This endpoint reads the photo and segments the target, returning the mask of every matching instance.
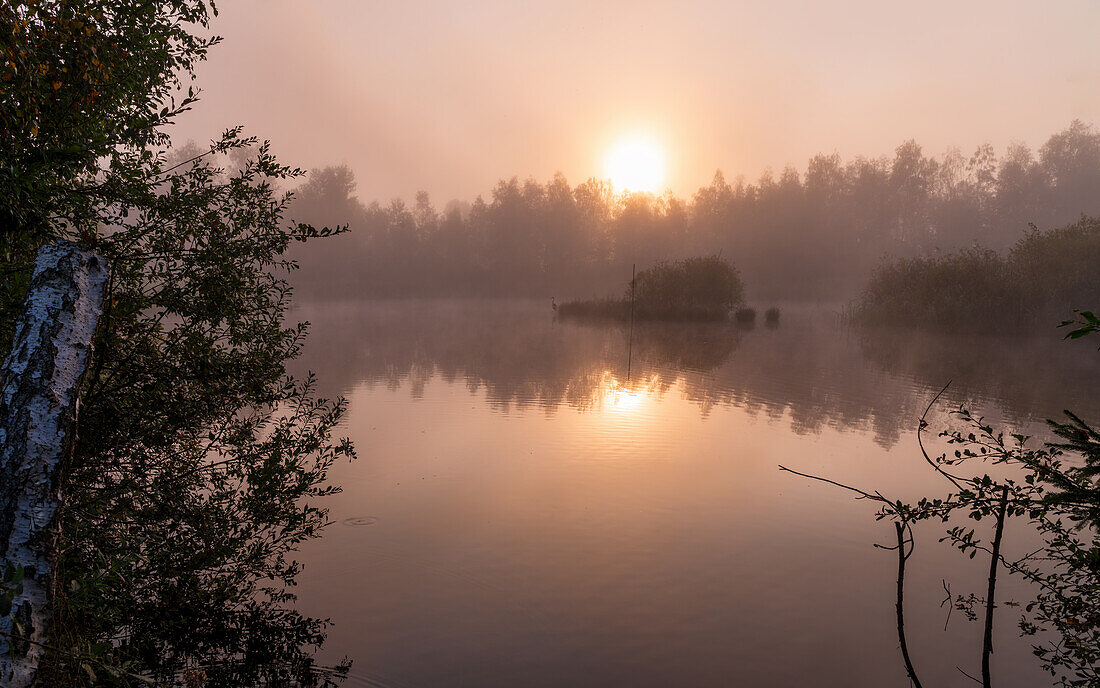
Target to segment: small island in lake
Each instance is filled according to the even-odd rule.
[[[651,267],[638,273],[622,298],[610,297],[566,302],[556,306],[557,316],[563,318],[594,319],[631,319],[633,303],[633,318],[642,320],[714,321],[727,319],[732,311],[744,303],[744,286],[737,270],[731,262],[717,255],[658,262]]]

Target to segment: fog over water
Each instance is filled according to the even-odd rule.
[[[914,430],[923,408],[949,379],[953,384],[928,419],[939,428],[953,423],[948,411],[963,402],[999,423],[1043,434],[1042,420],[1068,405],[1093,418],[1100,410],[1092,390],[1100,365],[1092,346],[1066,346],[1057,333],[1013,338],[932,336],[911,330],[863,331],[846,325],[832,307],[785,307],[778,327],[737,328],[730,324],[639,324],[631,335],[624,325],[559,323],[545,301],[396,300],[305,305],[294,314],[313,323],[313,336],[298,366],[318,372],[323,395],[345,395],[351,403],[345,429],[363,456],[334,475],[345,491],[331,500],[333,528],[303,552],[302,606],[334,620],[326,657],[354,656],[353,686],[478,685],[907,686],[893,631],[893,556],[871,545],[890,540],[890,524],[873,521],[874,505],[778,470],[779,463],[908,498],[942,488],[917,451]],[[957,665],[973,668],[978,627],[955,613],[945,633],[942,577],[958,592],[983,584],[983,567],[937,543],[940,526],[923,527],[908,586],[911,647],[925,657],[927,679],[955,686]],[[1007,612],[996,636],[999,685],[1022,688],[1043,683]],[[1034,536],[1015,527],[1005,548],[1024,552]],[[1006,580],[1006,600],[1024,592]]]
[[[895,556],[872,545],[891,542],[892,526],[847,492],[780,471],[779,464],[907,500],[945,491],[917,446],[917,423],[930,402],[928,439],[960,422],[951,411],[965,405],[1003,429],[1051,438],[1045,422],[1069,408],[1091,421],[1100,418],[1100,354],[1056,328],[1078,308],[1100,308],[1100,199],[1100,5],[1090,2],[871,3],[619,2],[364,3],[241,0],[224,7],[216,30],[227,39],[199,69],[204,101],[174,129],[171,162],[185,161],[228,122],[241,123],[306,173],[280,188],[294,193],[285,220],[347,229],[346,233],[292,247],[295,317],[312,322],[312,334],[293,370],[316,372],[318,393],[349,400],[344,425],[361,458],[334,470],[329,531],[304,547],[299,606],[334,622],[323,659],[353,658],[352,686],[907,686],[894,624]],[[944,524],[921,523],[907,584],[908,641],[927,685],[964,685],[980,656],[981,631],[942,599],[982,589],[983,566],[938,543]],[[997,603],[995,685],[1022,688],[1045,684],[1010,605],[1034,592],[1003,575]],[[718,322],[634,322],[635,272],[654,312],[686,320],[718,306]],[[1006,531],[1006,558],[1035,549],[1035,528],[1016,519]],[[218,158],[231,170],[247,156]]]
[[[1058,416],[1067,405],[1087,413],[1100,411],[1090,389],[1100,373],[1100,359],[1087,345],[1066,345],[1055,331],[1012,338],[924,333],[904,328],[861,329],[847,325],[837,307],[796,305],[785,309],[781,327],[744,329],[728,323],[642,323],[636,327],[629,347],[627,325],[556,322],[546,302],[525,300],[408,300],[345,302],[307,305],[299,314],[311,323],[313,336],[296,368],[332,373],[320,376],[320,391],[327,396],[348,395],[359,385],[378,386],[418,398],[433,379],[463,386],[500,412],[539,410],[549,414],[566,407],[582,412],[599,407],[615,391],[664,397],[673,386],[705,416],[715,405],[737,405],[770,418],[786,417],[796,433],[811,433],[830,426],[871,431],[879,443],[888,449],[922,412],[920,390],[937,390],[950,382],[942,408],[967,404],[1010,423],[1027,424]],[[1035,360],[1058,360],[1043,371],[1028,371]]]
[[[399,0],[19,0],[0,5],[0,343],[12,342],[0,380],[0,524],[8,552],[0,582],[0,684],[77,686],[467,688],[904,688],[1100,686],[1100,0],[834,0]],[[57,432],[42,441],[36,410],[58,385],[67,387]],[[80,341],[62,342],[66,323],[91,322]],[[105,268],[110,278],[90,295],[88,276]]]

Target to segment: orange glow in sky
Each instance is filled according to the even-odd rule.
[[[956,145],[966,157],[986,141],[1000,151],[1016,140],[1035,148],[1074,119],[1100,124],[1100,43],[1092,38],[1100,21],[1100,3],[1084,0],[1044,3],[1021,0],[929,1],[918,5],[855,0],[841,2],[724,0],[568,2],[364,3],[353,0],[239,0],[223,4],[210,30],[226,38],[199,68],[200,101],[172,132],[174,139],[204,142],[237,123],[271,144],[284,161],[307,169],[345,163],[354,171],[362,200],[412,199],[422,189],[440,205],[453,198],[471,201],[511,176],[548,180],[559,170],[574,185],[591,178],[605,179],[610,148],[641,123],[666,157],[659,181],[654,168],[632,169],[629,185],[650,186],[688,198],[720,168],[731,181],[743,173],[751,183],[769,168],[777,177],[788,164],[803,171],[812,155],[837,153],[843,158],[890,156],[903,141],[914,138],[929,155],[940,156]],[[1035,50],[1020,50],[1021,36]]]

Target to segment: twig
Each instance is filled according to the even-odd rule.
[[[1003,488],[1000,504],[998,510],[995,533],[990,561],[990,566],[986,604],[985,624],[982,655],[982,680],[983,688],[991,688],[990,657],[993,651],[992,641],[993,619],[995,603],[995,594],[997,570],[997,566],[1000,556],[1000,549],[1007,506],[1009,489],[1007,484]]]
[[[917,437],[918,445],[923,456],[926,461],[935,471],[943,476],[959,490],[964,490],[958,478],[948,473],[937,463],[928,454],[922,440],[922,433],[928,425],[926,418],[932,407],[946,391],[952,382],[950,379],[933,398],[929,403],[919,420],[917,432]]]
[[[860,499],[868,499],[880,502],[885,505],[887,510],[893,513],[898,520],[894,521],[897,540],[897,546],[874,545],[880,549],[898,550],[898,568],[896,594],[896,611],[898,638],[907,674],[911,680],[914,688],[922,688],[909,655],[904,626],[904,582],[906,561],[912,554],[915,542],[909,520],[910,516],[900,510],[898,505],[888,499],[880,493],[871,493],[829,479],[800,472],[779,465],[779,469],[803,477],[822,482],[856,493]],[[906,552],[906,544],[910,549]]]
[[[904,548],[905,540],[905,532],[908,527],[900,522],[894,521],[898,544],[898,567],[896,601],[897,628],[900,646],[907,673],[915,688],[923,688],[917,676],[909,655],[904,628],[904,582],[906,561],[912,552],[912,547],[907,555]]]
[[[942,584],[946,594],[945,598],[941,603],[940,607],[942,608],[946,603],[948,611],[944,627],[944,631],[947,630],[952,612],[954,607],[953,602],[953,596],[949,587],[945,579],[941,579]]]
[[[782,471],[790,472],[796,475],[818,481],[830,484],[858,494],[862,498],[870,499],[876,501],[881,501],[890,504],[892,503],[880,494],[871,494],[857,488],[850,486],[822,477],[804,473],[787,468],[781,464],[777,467]]]
[[[981,682],[980,680],[961,669],[962,668],[956,665],[956,669],[966,677],[970,679],[975,682],[980,684]]]

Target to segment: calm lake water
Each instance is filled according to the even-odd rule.
[[[891,525],[873,521],[874,507],[837,489],[777,470],[779,464],[905,498],[944,491],[919,455],[914,432],[919,415],[944,383],[953,382],[929,420],[937,430],[953,422],[947,411],[963,403],[1008,426],[1042,434],[1041,420],[1069,408],[1100,421],[1100,355],[1093,344],[1060,341],[1061,331],[1018,338],[968,338],[846,328],[830,308],[785,307],[780,327],[740,330],[728,325],[636,325],[630,346],[626,327],[555,322],[545,302],[397,301],[308,305],[293,315],[312,322],[312,335],[299,367],[318,373],[321,393],[351,402],[343,431],[355,441],[360,459],[336,466],[331,476],[344,492],[328,501],[334,525],[302,552],[301,609],[334,621],[324,659],[353,658],[352,686],[905,686],[893,611],[895,554],[872,547],[894,537]],[[970,560],[935,542],[943,531],[933,524],[920,528],[906,591],[910,649],[925,685],[970,685],[955,666],[977,675],[982,630],[955,611],[946,627],[943,579],[955,593],[983,590],[988,561]],[[1015,631],[1016,609],[1002,607],[995,638],[994,679],[1002,687],[1048,685]],[[1029,545],[1026,532],[1009,530],[1004,544],[1010,555]],[[1020,597],[1024,590],[1006,582],[1005,597]]]

